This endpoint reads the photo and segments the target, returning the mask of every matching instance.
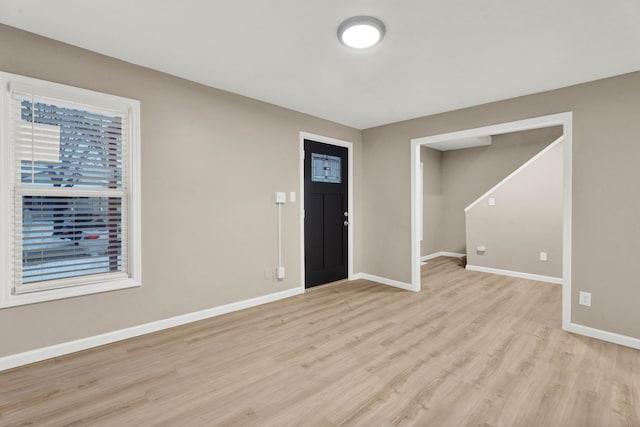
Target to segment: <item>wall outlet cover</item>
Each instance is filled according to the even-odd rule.
[[[547,261],[548,257],[547,259],[547,252],[540,252],[539,255],[539,260],[542,261]]]
[[[494,206],[496,204],[495,199],[496,198],[490,197],[488,200],[488,202],[490,206]]]
[[[579,304],[582,305],[591,307],[591,293],[589,292],[580,291],[579,296]]]

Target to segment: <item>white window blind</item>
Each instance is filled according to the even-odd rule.
[[[13,293],[17,294],[129,278],[128,260],[129,198],[129,112],[125,109],[120,111],[66,99],[42,95],[36,87],[18,85],[10,88],[9,118],[12,171],[11,183],[13,189],[11,227],[12,231]]]

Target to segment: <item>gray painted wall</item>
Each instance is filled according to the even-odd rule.
[[[636,267],[640,252],[640,192],[638,188],[640,173],[637,163],[640,155],[640,72],[469,108],[363,130],[363,159],[365,166],[363,177],[363,208],[366,213],[363,237],[363,271],[407,283],[411,281],[411,264],[410,139],[569,111],[574,113],[572,196],[572,321],[578,324],[640,338],[640,312],[637,307],[640,296]],[[578,291],[592,292],[592,307],[578,305]]]
[[[478,266],[562,278],[563,174],[563,146],[560,142],[478,202],[466,212],[467,264]],[[547,261],[540,261],[539,256],[540,251],[547,252]],[[496,204],[491,206],[488,202],[488,198],[493,198]],[[486,251],[476,251],[477,246],[484,246]]]
[[[354,142],[355,230],[355,272],[361,271],[361,216],[362,148],[360,131],[289,110],[197,84],[90,52],[5,26],[0,25],[0,70],[141,100],[142,142],[142,287],[0,310],[0,356],[73,340],[268,294],[300,286],[299,203],[287,203],[283,209],[283,253],[287,276],[283,283],[264,279],[264,267],[275,268],[277,261],[277,211],[274,199],[274,191],[299,191],[299,131],[305,131]]]
[[[421,243],[421,255],[423,256],[442,251],[442,244],[444,231],[443,224],[442,158],[443,152],[426,147],[421,147],[421,161],[423,165],[423,239]]]
[[[421,244],[421,256],[427,255],[442,251],[461,253],[466,253],[465,220],[464,209],[471,203],[547,146],[562,134],[562,127],[552,127],[493,136],[491,145],[487,146],[453,150],[443,152],[426,147],[421,147],[421,160],[424,165],[423,190],[423,212],[424,238]]]
[[[559,137],[562,133],[562,127],[552,127],[493,136],[491,145],[443,152],[442,178],[443,196],[443,233],[442,250],[457,253],[465,253],[466,249],[464,209],[475,200]]]

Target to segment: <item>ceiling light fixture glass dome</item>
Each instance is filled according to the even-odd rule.
[[[385,33],[385,26],[383,22],[376,18],[368,16],[356,16],[348,19],[341,23],[338,29],[338,37],[341,42],[347,46],[360,49],[374,46],[381,41]]]

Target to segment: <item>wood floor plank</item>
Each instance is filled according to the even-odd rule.
[[[361,280],[313,288],[303,295],[0,373],[0,425],[97,426],[353,426],[640,426],[640,351],[566,333],[561,330],[561,287],[552,284],[468,271],[455,258],[439,257],[422,266],[423,290],[417,294]]]

